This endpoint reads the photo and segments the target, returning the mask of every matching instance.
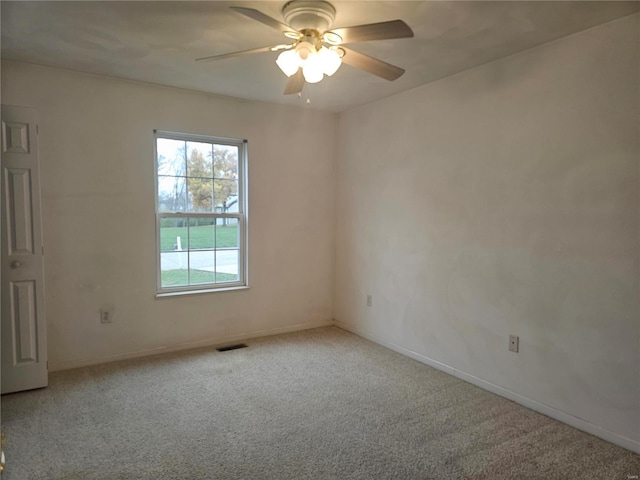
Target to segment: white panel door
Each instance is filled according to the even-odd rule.
[[[2,147],[1,151],[2,173],[1,195],[2,201],[2,233],[1,292],[1,394],[43,387],[48,385],[44,296],[44,280],[38,149],[38,132],[36,111],[30,108],[2,105],[1,118]]]

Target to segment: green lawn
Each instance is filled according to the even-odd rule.
[[[214,248],[238,248],[238,225],[220,226],[216,226],[216,241],[214,245],[214,225],[208,225],[206,226],[176,227],[161,227],[160,231],[161,237],[161,251],[173,251],[177,241],[177,237],[180,236],[183,250],[186,250],[189,246],[191,249]]]
[[[163,287],[182,286],[206,283],[221,283],[234,281],[238,281],[238,276],[233,274],[224,273],[199,270],[190,270],[190,282],[189,284],[188,271],[185,269],[179,269],[177,270],[172,270],[162,271],[161,278]]]

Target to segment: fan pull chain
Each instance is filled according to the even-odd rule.
[[[311,100],[310,97],[307,97],[305,102],[308,106],[309,105],[311,104]],[[298,92],[297,95],[300,100],[302,97],[302,92]]]

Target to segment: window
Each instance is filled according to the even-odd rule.
[[[247,287],[246,150],[246,141],[242,140],[156,131],[155,136],[156,216],[156,229],[158,260],[157,277],[159,295]]]

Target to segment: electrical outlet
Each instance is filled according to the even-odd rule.
[[[367,294],[367,306],[370,307],[372,306],[372,296],[371,294]]]
[[[509,335],[509,351],[513,352],[518,353],[519,349],[519,337],[515,335]]]
[[[111,307],[101,307],[100,312],[100,322],[104,324],[107,323],[113,323],[113,310],[115,310]]]

